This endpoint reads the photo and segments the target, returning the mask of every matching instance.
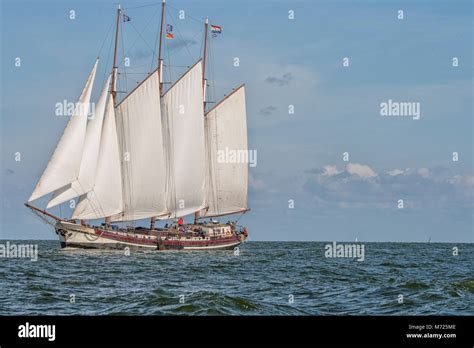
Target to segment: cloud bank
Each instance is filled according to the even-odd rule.
[[[436,206],[446,209],[456,207],[464,209],[471,207],[474,196],[474,176],[454,174],[450,169],[444,167],[409,169],[394,169],[384,173],[378,173],[368,165],[355,163],[347,164],[345,168],[338,169],[336,165],[328,165],[318,169],[311,170],[308,178],[303,186],[303,190],[316,202],[322,206],[336,206],[340,208],[363,207],[396,209],[398,200],[403,199],[407,207],[419,209]]]

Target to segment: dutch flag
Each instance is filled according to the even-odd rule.
[[[211,25],[211,32],[215,34],[220,34],[222,32],[222,28],[220,26],[216,25]]]

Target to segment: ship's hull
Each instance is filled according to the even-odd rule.
[[[219,237],[206,237],[188,236],[172,233],[168,230],[154,231],[146,230],[115,230],[85,226],[78,224],[66,222],[58,222],[55,227],[62,248],[106,249],[128,249],[133,250],[137,249],[160,250],[228,250],[233,249],[239,245],[245,240],[245,236],[232,233],[231,235]]]

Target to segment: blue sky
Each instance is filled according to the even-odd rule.
[[[472,242],[474,182],[473,161],[472,1],[466,1],[339,1],[169,1],[168,23],[174,24],[177,38],[165,48],[165,60],[174,66],[167,80],[172,81],[200,56],[203,18],[209,15],[211,23],[223,26],[223,34],[210,40],[210,59],[209,74],[212,99],[217,100],[233,87],[246,82],[249,147],[258,151],[258,166],[250,169],[249,205],[253,209],[239,221],[248,226],[253,240],[346,240],[387,241],[435,241]],[[46,164],[67,120],[54,115],[54,104],[65,99],[75,101],[98,54],[101,59],[94,94],[96,98],[110,68],[110,34],[100,50],[115,15],[115,1],[21,1],[1,0],[1,59],[2,201],[0,238],[54,238],[54,234],[23,206]],[[128,90],[151,68],[158,21],[159,5],[140,7],[157,1],[125,1],[121,3],[133,21],[123,24],[125,48],[120,47],[119,61],[126,56],[132,60],[127,77],[122,76],[119,89]],[[421,115],[419,121],[406,117],[381,117],[379,104],[388,100],[420,103]],[[187,19],[179,21],[176,8],[186,10]],[[458,162],[452,162],[452,152],[459,152]],[[397,209],[398,199],[404,199],[404,209]],[[69,19],[69,10],[76,11],[76,20]],[[349,57],[349,68],[342,65],[343,57]],[[453,56],[459,59],[459,67],[452,67]],[[294,10],[294,20],[288,20],[288,10]],[[15,67],[15,57],[21,57],[21,67]],[[14,160],[15,152],[21,152],[22,161]],[[288,114],[289,104],[295,106],[295,114]],[[397,19],[399,9],[404,11],[404,20]],[[239,57],[240,67],[234,67],[234,57]],[[343,152],[349,152],[349,161],[343,161]],[[294,200],[294,209],[289,208],[289,200]],[[59,208],[65,214],[68,206]]]

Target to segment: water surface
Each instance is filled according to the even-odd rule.
[[[132,252],[129,257],[120,251],[61,250],[57,241],[17,241],[16,243],[38,243],[39,254],[37,262],[26,259],[0,258],[0,315],[169,315],[421,315],[474,315],[473,244],[399,243],[365,243],[365,261],[344,258],[325,258],[325,242],[249,242],[242,245],[238,257],[231,251],[190,252]],[[454,257],[451,250],[455,246],[459,248],[459,255]],[[71,295],[75,295],[75,303],[70,303]],[[403,303],[399,303],[399,295],[403,295]]]

